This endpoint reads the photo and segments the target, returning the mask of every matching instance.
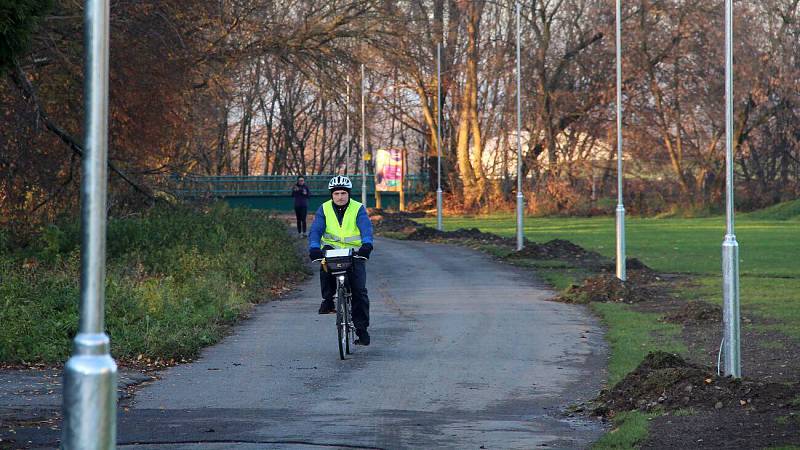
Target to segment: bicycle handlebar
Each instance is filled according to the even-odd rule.
[[[357,259],[368,260],[369,258],[358,255],[352,255],[353,258]],[[316,259],[315,259],[310,262],[320,262],[324,260],[326,258],[322,257],[324,258]]]

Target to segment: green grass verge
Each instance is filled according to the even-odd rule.
[[[646,314],[633,311],[629,305],[614,303],[594,303],[590,305],[594,311],[598,313],[608,328],[606,338],[610,346],[608,386],[612,386],[622,379],[627,373],[636,368],[648,352],[659,350],[675,353],[685,352],[686,348],[679,340],[681,329],[679,325],[660,322],[658,314]]]
[[[186,209],[156,209],[141,217],[111,220],[108,227],[105,319],[114,358],[134,358],[139,355],[163,359],[193,357],[203,347],[219,340],[227,328],[255,303],[266,298],[271,287],[301,273],[304,267],[287,236],[285,224],[257,211],[227,208],[221,205],[205,211]],[[27,248],[10,250],[7,245],[0,255],[0,271],[3,275],[0,292],[0,360],[7,363],[32,362],[61,363],[70,355],[72,337],[77,331],[80,290],[79,231],[76,223],[51,226]]]
[[[602,436],[591,448],[595,450],[622,449],[632,449],[647,438],[648,432],[650,415],[636,411],[624,412],[616,415],[613,420],[614,426],[611,431]]]

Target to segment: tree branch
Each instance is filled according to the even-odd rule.
[[[10,72],[10,78],[21,91],[24,98],[33,103],[36,119],[42,121],[47,129],[53,133],[75,153],[80,157],[83,158],[84,151],[83,147],[79,142],[50,119],[48,115],[42,108],[37,96],[34,88],[28,79],[18,60],[14,59],[14,70]],[[151,200],[155,200],[153,195],[133,181],[123,172],[108,161],[108,168],[134,188],[134,190]]]

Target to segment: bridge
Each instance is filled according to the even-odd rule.
[[[248,176],[225,175],[219,176],[185,175],[186,176],[172,176],[173,192],[177,197],[190,200],[208,198],[221,199],[233,207],[242,207],[280,211],[293,211],[292,187],[296,182],[297,176],[274,175]],[[311,194],[309,201],[309,211],[314,211],[325,201],[329,199],[327,185],[333,174],[307,175],[305,179]],[[406,202],[420,200],[430,190],[427,175],[418,174],[404,177],[404,196]],[[400,204],[400,192],[380,192],[381,208],[398,208]],[[367,175],[367,207],[376,207],[375,184],[374,176]],[[348,175],[353,183],[352,198],[361,201],[362,175]]]

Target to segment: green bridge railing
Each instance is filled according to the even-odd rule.
[[[232,175],[216,176],[187,175],[182,177],[176,176],[170,177],[175,196],[186,199],[213,198],[222,199],[233,206],[238,206],[265,209],[292,210],[291,192],[297,178],[296,176],[238,176]],[[334,175],[308,175],[305,179],[311,193],[310,208],[315,208],[329,197],[327,186],[329,181]],[[420,200],[429,190],[428,178],[424,175],[410,175],[404,179],[404,189],[406,201]],[[381,193],[383,207],[394,207],[399,204],[399,194],[395,192]],[[352,197],[360,200],[362,184],[362,175],[348,175],[353,183]],[[366,180],[368,206],[374,206],[374,197],[375,187],[374,176],[368,175]]]
[[[290,195],[297,178],[296,176],[208,176],[189,175],[182,177],[174,177],[177,184],[176,194],[185,197],[203,197],[207,196],[218,197],[243,196],[283,196]],[[405,178],[404,183],[404,190],[407,195],[424,194],[428,189],[427,175],[413,175]],[[329,180],[335,175],[311,175],[304,178],[313,195],[327,194],[327,187]],[[353,194],[360,194],[362,186],[362,175],[352,175],[348,177],[353,181]],[[374,177],[368,174],[367,179],[367,194],[374,193],[375,188]]]

